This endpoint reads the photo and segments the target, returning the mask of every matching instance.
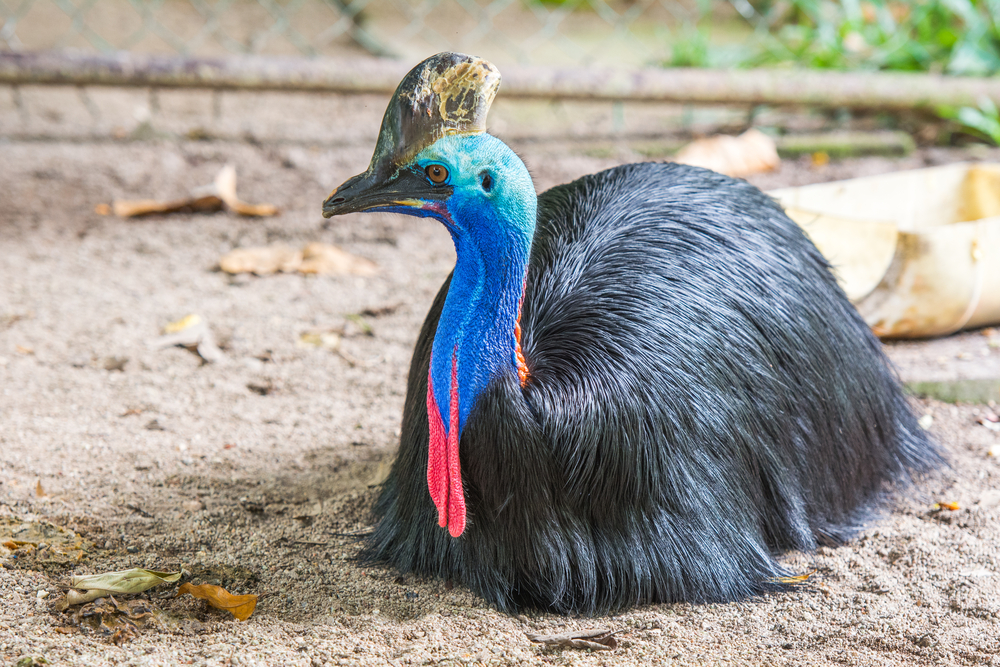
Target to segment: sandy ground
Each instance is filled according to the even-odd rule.
[[[318,205],[331,187],[366,166],[371,148],[332,150],[225,143],[5,143],[0,151],[0,535],[28,534],[54,546],[67,537],[44,521],[80,535],[79,550],[62,557],[56,548],[24,547],[4,557],[0,575],[0,664],[77,664],[315,665],[334,664],[840,664],[863,665],[1000,664],[1000,462],[986,454],[1000,436],[975,421],[991,408],[913,401],[951,457],[952,469],[922,482],[893,512],[847,547],[786,556],[791,569],[817,573],[796,592],[726,605],[655,605],[607,618],[566,618],[545,614],[501,615],[462,587],[354,565],[357,542],[350,534],[365,529],[376,485],[393,453],[411,349],[426,309],[455,258],[446,233],[430,221],[388,216],[357,216],[323,224]],[[243,624],[165,585],[141,596],[156,613],[120,646],[51,606],[71,576],[129,567],[185,571],[184,580],[221,584],[234,592],[262,595],[255,614]],[[94,214],[94,205],[115,198],[172,197],[209,181],[225,162],[236,163],[245,200],[276,202],[284,212],[274,219],[249,220],[222,213],[123,221]],[[220,255],[235,247],[283,243],[297,247],[316,240],[335,243],[382,266],[375,278],[284,275],[232,278],[215,269]],[[1000,356],[987,337],[973,331],[944,341],[889,346],[904,376],[961,374],[963,365]],[[966,154],[926,151],[904,160],[863,159],[812,168],[805,160],[754,181],[766,189],[968,158]],[[591,158],[560,148],[521,147],[540,189],[636,156],[623,149],[614,157]],[[193,312],[205,319],[225,352],[223,362],[205,365],[187,349],[150,347],[164,325]],[[525,632],[556,632],[595,626],[617,629],[620,647],[611,653],[547,648],[528,642]],[[340,331],[338,351],[300,345],[303,332]],[[959,503],[958,511],[932,509],[937,501]]]

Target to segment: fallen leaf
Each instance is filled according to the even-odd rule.
[[[314,242],[307,245],[303,250],[303,260],[299,269],[300,273],[312,274],[371,276],[378,272],[378,267],[374,262],[351,254],[333,245],[318,242]]]
[[[306,274],[347,275],[371,276],[378,272],[378,266],[370,260],[353,255],[335,246],[329,244],[313,242],[300,251],[281,244],[264,247],[238,248],[223,255],[219,261],[219,268],[228,274],[252,273],[259,276],[269,275],[278,272],[298,272]]]
[[[34,355],[34,349],[28,346],[16,345],[15,348],[18,353],[25,355]]]
[[[138,568],[93,575],[75,576],[71,578],[71,588],[90,591],[97,590],[113,593],[125,593],[130,594],[139,593],[162,583],[173,583],[179,581],[182,572],[161,572]]]
[[[340,332],[329,330],[324,331],[313,331],[302,333],[298,340],[299,347],[314,347],[331,350],[336,350],[340,347],[341,337]]]
[[[249,204],[239,200],[236,194],[236,171],[234,165],[228,164],[217,174],[214,182],[215,192],[223,201],[228,208],[241,215],[256,217],[263,217],[276,215],[278,211],[277,207],[271,204]]]
[[[943,510],[956,511],[960,509],[959,503],[955,502],[943,502],[939,503],[932,504],[932,510],[938,511]]]
[[[163,328],[164,335],[151,342],[150,346],[156,349],[163,349],[167,347],[180,346],[196,352],[207,363],[218,362],[224,359],[224,355],[215,342],[214,337],[206,322],[198,314],[191,314],[177,321],[170,323]]]
[[[298,270],[302,263],[302,252],[294,250],[284,245],[276,245],[265,247],[238,248],[231,251],[220,258],[219,263],[221,270],[229,274],[252,273],[259,276],[268,275],[278,272],[293,272]]]
[[[555,646],[567,648],[588,649],[603,651],[616,650],[618,643],[614,632],[604,627],[586,630],[576,631],[553,635],[542,635],[530,633],[526,633],[527,638],[532,642],[544,644],[548,646]]]
[[[115,200],[111,207],[115,215],[122,218],[140,217],[155,214],[178,213],[198,213],[213,212],[221,210],[224,204],[221,198],[213,194],[206,195],[168,201],[153,200],[149,199],[141,200]]]
[[[816,569],[799,575],[792,575],[780,577],[777,577],[771,580],[775,583],[795,585],[806,582],[812,575],[816,573]]]
[[[164,334],[168,334],[177,333],[186,329],[196,326],[202,322],[201,317],[196,314],[190,314],[180,319],[172,322],[171,322],[164,326],[162,330]]]
[[[69,607],[88,603],[100,598],[106,597],[112,595],[112,592],[98,589],[83,591],[72,589],[66,593],[65,597],[58,601],[55,606],[56,610],[63,611]]]
[[[177,213],[212,212],[227,208],[238,214],[248,216],[272,216],[278,213],[278,208],[271,204],[249,204],[242,201],[236,196],[236,173],[234,165],[226,165],[218,174],[211,185],[201,188],[189,197],[167,201],[149,199],[139,200],[115,200],[109,208],[106,204],[98,204],[95,208],[96,212],[103,215],[109,211],[122,218],[137,217],[154,214]]]
[[[47,495],[39,479],[36,483],[35,494],[36,492],[36,497],[44,497]]]
[[[751,128],[738,137],[719,135],[695,141],[681,149],[674,157],[674,162],[707,168],[730,176],[739,177],[775,169],[781,164],[774,140],[758,130]]]
[[[258,598],[257,594],[233,595],[221,587],[210,584],[194,585],[185,582],[179,589],[177,595],[189,594],[197,598],[206,600],[212,607],[228,611],[239,621],[244,621],[251,616],[255,608]]]

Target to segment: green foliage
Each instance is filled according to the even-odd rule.
[[[721,68],[742,66],[748,59],[752,53],[746,44],[725,45],[712,42],[709,31],[686,22],[682,27],[672,32],[670,37],[671,53],[670,57],[664,64],[671,67],[704,67]]]
[[[1000,110],[993,101],[987,98],[982,98],[978,108],[966,107],[958,109],[940,109],[939,113],[942,117],[952,119],[962,126],[964,130],[980,136],[996,145],[1000,145]]]
[[[755,48],[733,65],[742,66],[789,64],[819,69],[918,71],[974,76],[990,76],[1000,73],[1000,0],[749,0],[755,12]],[[992,101],[983,99],[977,108],[945,109],[938,111],[941,117],[951,119],[965,131],[1000,145],[1000,113]],[[674,43],[671,66],[721,66],[717,54],[725,50],[721,45],[709,44],[706,34],[687,25]]]
[[[707,31],[698,29],[690,24],[685,24],[683,28],[677,33],[671,43],[671,57],[668,65],[675,67],[709,67],[713,65],[709,59],[710,45]]]
[[[787,0],[758,3],[758,11],[768,29],[758,33],[762,39],[762,50],[743,64],[752,65],[790,63],[816,68],[919,71],[934,71],[965,75],[989,75],[1000,71],[1000,0]]]

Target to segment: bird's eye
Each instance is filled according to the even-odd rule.
[[[432,164],[426,167],[425,172],[430,181],[435,184],[439,184],[443,183],[447,180],[449,173],[445,167],[439,164]]]
[[[493,184],[493,180],[491,176],[488,171],[483,171],[480,175],[481,180],[481,184],[484,191],[488,193],[492,190]]]

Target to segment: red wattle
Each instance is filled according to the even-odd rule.
[[[438,511],[438,519],[440,527],[447,527],[452,537],[458,537],[463,533],[466,525],[466,508],[461,475],[459,452],[459,398],[457,372],[457,356],[453,355],[452,373],[449,402],[449,429],[446,435],[441,414],[436,401],[433,388],[433,381],[429,369],[427,403],[429,430],[429,440],[427,478],[430,495]]]
[[[430,495],[438,511],[439,519],[439,525],[443,527],[447,526],[447,504],[448,484],[447,451],[446,435],[440,412],[437,406],[433,388],[433,382],[429,371],[428,382],[427,407],[429,427],[429,441],[427,478]]]
[[[452,378],[450,396],[450,426],[448,438],[448,471],[450,484],[448,514],[448,527],[451,537],[458,537],[464,532],[466,521],[466,511],[464,493],[461,475],[459,453],[459,399],[457,369],[457,356],[453,356]]]

